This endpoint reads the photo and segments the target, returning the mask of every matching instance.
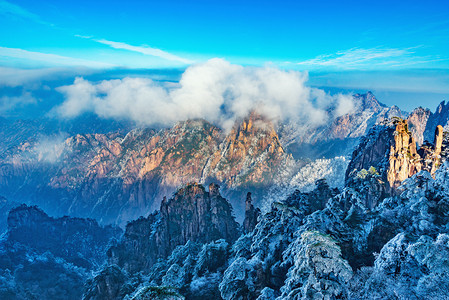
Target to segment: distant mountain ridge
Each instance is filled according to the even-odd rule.
[[[158,211],[130,222],[120,239],[113,239],[106,245],[107,238],[116,236],[112,227],[102,228],[95,221],[68,217],[53,219],[35,207],[20,206],[9,213],[7,239],[0,241],[1,284],[0,293],[3,297],[19,298],[25,293],[32,295],[44,294],[48,299],[59,299],[61,291],[71,290],[67,295],[83,295],[83,299],[276,299],[315,298],[343,299],[390,298],[425,299],[430,295],[436,299],[444,298],[447,292],[445,288],[449,283],[447,258],[449,253],[449,163],[449,140],[441,125],[436,126],[434,144],[417,145],[406,120],[395,117],[375,125],[361,140],[350,161],[344,188],[331,188],[325,179],[316,181],[315,189],[309,192],[295,191],[282,199],[274,198],[268,210],[260,211],[253,206],[250,193],[246,196],[244,225],[236,223],[230,202],[221,195],[218,184],[210,183],[208,191],[202,184],[190,183],[177,190],[172,197],[163,199]],[[248,148],[239,146],[249,140],[247,133],[241,132],[237,139],[229,138],[226,149],[234,142],[237,154]],[[49,282],[36,276],[38,267],[52,270],[50,278],[57,283],[57,289],[48,288]],[[87,262],[101,261],[106,253],[109,261],[90,275],[84,272],[91,267]],[[106,143],[111,155],[124,150]],[[243,131],[251,130],[249,120],[240,126]],[[91,145],[102,140],[98,137],[89,141]],[[168,136],[176,140],[178,133]],[[35,271],[25,276],[30,268]],[[75,230],[81,234],[70,234]]]
[[[353,95],[354,109],[349,113],[332,120],[317,128],[299,128],[292,124],[273,125],[269,120],[255,112],[236,122],[229,133],[204,120],[189,120],[177,123],[173,127],[158,130],[147,128],[130,129],[129,125],[92,119],[92,129],[88,130],[89,118],[82,119],[88,123],[78,127],[67,123],[64,128],[69,128],[69,136],[56,134],[57,130],[48,124],[12,122],[1,122],[3,141],[0,145],[3,154],[0,158],[0,187],[4,196],[12,201],[38,205],[53,215],[69,215],[94,218],[103,224],[113,223],[123,225],[128,221],[157,209],[164,196],[168,196],[188,182],[194,181],[204,184],[217,181],[222,187],[222,192],[230,201],[239,220],[243,219],[246,192],[252,192],[254,205],[259,206],[262,198],[273,185],[293,180],[300,169],[316,158],[342,156],[349,156],[362,138],[373,125],[393,116],[406,117],[405,113],[395,106],[388,107],[378,101],[372,93]],[[417,110],[408,117],[411,131],[418,142],[438,121],[446,124],[449,117],[446,106],[443,102],[435,114]],[[96,129],[102,122],[109,124],[102,130]],[[49,136],[39,136],[40,130]]]

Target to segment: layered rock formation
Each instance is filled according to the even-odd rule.
[[[208,193],[200,184],[190,184],[177,191],[171,199],[164,198],[159,211],[146,218],[141,218],[128,224],[122,242],[108,250],[108,254],[110,263],[116,264],[133,273],[142,270],[148,270],[160,259],[166,258],[177,246],[186,244],[189,240],[201,243],[205,243],[220,239],[224,239],[232,242],[239,236],[238,224],[232,215],[232,206],[220,195],[217,184],[210,184]]]

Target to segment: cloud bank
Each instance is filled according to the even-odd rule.
[[[308,74],[295,71],[286,71],[270,67],[258,68],[235,65],[221,59],[212,59],[204,63],[191,66],[184,72],[178,84],[169,86],[144,78],[126,78],[119,80],[106,80],[98,83],[90,82],[80,77],[76,78],[73,85],[61,87],[57,89],[65,95],[65,101],[55,110],[60,117],[71,118],[86,112],[92,112],[101,117],[133,120],[140,124],[169,126],[178,121],[196,118],[202,118],[228,129],[232,126],[236,119],[245,117],[254,109],[274,121],[283,120],[294,121],[303,126],[316,127],[336,117],[352,111],[354,107],[351,97],[339,94],[332,96],[319,89],[311,88],[306,85]]]

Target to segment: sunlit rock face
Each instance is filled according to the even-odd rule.
[[[445,159],[445,154],[442,156],[443,147],[445,150],[443,128],[441,125],[436,127],[433,144],[426,142],[418,148],[416,141],[408,126],[408,121],[398,118],[393,118],[392,121],[386,122],[373,128],[368,135],[364,138],[359,146],[354,152],[346,173],[347,180],[358,172],[362,171],[367,172],[371,167],[381,175],[382,180],[386,182],[388,186],[387,188],[391,193],[395,191],[402,181],[423,170],[427,171],[433,176],[438,168]]]
[[[7,194],[22,201],[36,203],[52,213],[94,217],[102,223],[114,223],[123,225],[128,221],[157,209],[164,196],[169,196],[180,186],[193,181],[204,183],[219,182],[225,190],[242,189],[233,199],[238,208],[244,208],[245,189],[269,187],[274,181],[278,173],[287,162],[293,159],[285,153],[272,123],[254,111],[248,117],[237,121],[230,131],[226,132],[204,120],[190,120],[177,123],[174,127],[157,131],[150,129],[134,129],[124,135],[119,132],[104,134],[79,134],[63,139],[47,141],[45,145],[41,141],[23,142],[2,164],[0,170],[0,185]]]

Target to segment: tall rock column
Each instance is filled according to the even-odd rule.
[[[243,224],[243,229],[245,233],[251,232],[255,227],[257,223],[257,220],[260,214],[260,210],[259,208],[255,208],[252,203],[251,193],[249,191],[247,194],[245,205],[245,218]]]

